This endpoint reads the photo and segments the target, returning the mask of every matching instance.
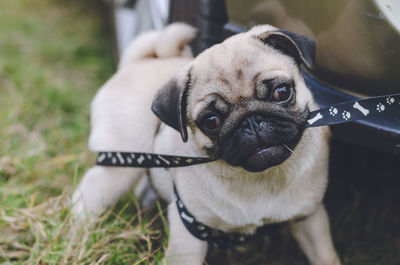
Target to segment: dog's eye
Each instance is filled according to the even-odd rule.
[[[201,127],[206,130],[209,131],[213,131],[217,129],[221,126],[221,120],[218,116],[214,115],[212,115],[205,117],[201,122]]]
[[[277,86],[273,91],[271,95],[272,100],[276,102],[286,102],[290,100],[292,96],[292,85],[290,84],[285,83]]]

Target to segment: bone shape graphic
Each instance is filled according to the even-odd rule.
[[[323,115],[319,112],[314,118],[310,119],[307,121],[310,125],[323,118]]]
[[[366,116],[368,115],[370,111],[362,106],[357,102],[355,102],[353,106],[353,108],[354,108],[360,111],[360,113],[361,111],[363,115]]]
[[[122,163],[122,166],[125,162],[125,161],[122,155],[120,154],[122,153],[117,152],[116,155],[121,165]]]
[[[142,163],[145,159],[143,155],[142,155],[138,158],[137,157],[137,162],[140,164],[138,165],[142,164]]]
[[[101,154],[101,156],[100,154],[97,161],[100,163],[102,162],[106,159],[106,155],[105,154]]]
[[[191,223],[192,223],[194,222],[194,218],[189,216],[184,212],[182,212],[181,215],[181,217],[185,219],[187,221]]]

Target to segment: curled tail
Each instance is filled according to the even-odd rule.
[[[191,51],[187,45],[196,35],[197,30],[193,27],[184,23],[174,23],[169,25],[162,31],[152,31],[144,33],[140,35],[132,41],[122,54],[119,64],[119,68],[133,61],[148,58],[153,58],[183,57],[191,56]]]

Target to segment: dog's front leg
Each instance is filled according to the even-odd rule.
[[[291,225],[291,230],[295,238],[296,238],[312,265],[339,265],[341,264],[334,248],[331,236],[328,216],[326,212],[325,207],[321,204],[314,213],[302,221],[296,222]]]
[[[166,255],[166,264],[171,265],[200,265],[204,263],[205,258],[207,250],[207,243],[196,238],[187,230],[182,221],[179,215],[175,201],[172,201],[168,208],[168,214],[169,226],[170,230],[167,254]]]

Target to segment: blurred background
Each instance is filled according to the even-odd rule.
[[[180,0],[108,0],[67,1],[63,0],[2,0],[0,14],[0,264],[160,264],[167,242],[164,205],[160,203],[143,214],[133,194],[127,194],[95,224],[94,228],[81,231],[79,240],[74,241],[67,237],[71,227],[68,200],[84,171],[94,163],[95,156],[86,149],[89,130],[89,105],[98,88],[112,75],[121,53],[133,37],[148,29],[161,29],[169,22],[177,20],[191,23],[200,29],[199,36],[192,44],[195,53],[257,23],[268,23],[312,37],[317,41],[317,69],[313,71],[305,70],[304,74],[321,105],[353,98],[400,92],[400,79],[397,73],[400,66],[400,1],[348,0],[333,1],[319,0],[222,1]],[[330,166],[330,181],[325,201],[331,220],[333,238],[343,264],[400,264],[400,139],[400,116],[395,114],[364,123],[334,127]],[[286,229],[259,239],[246,246],[228,250],[212,250],[207,260],[210,264],[307,264],[306,259]]]

